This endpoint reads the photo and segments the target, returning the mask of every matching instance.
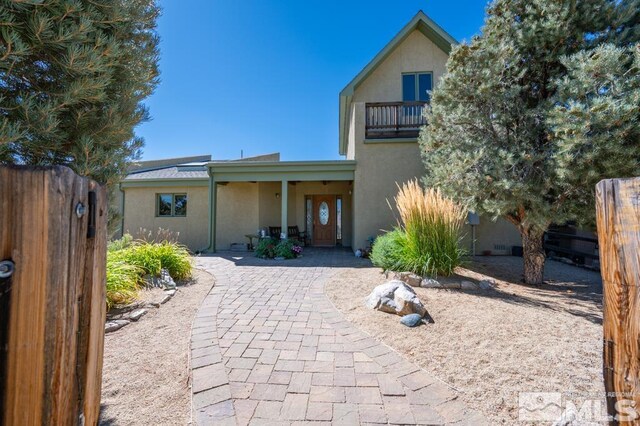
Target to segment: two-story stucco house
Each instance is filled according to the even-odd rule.
[[[245,234],[255,234],[260,228],[277,227],[285,235],[296,227],[306,233],[307,244],[315,246],[367,247],[369,238],[394,227],[396,219],[386,200],[392,201],[397,191],[397,184],[422,176],[424,171],[417,139],[420,127],[426,124],[422,112],[432,90],[444,73],[448,55],[455,40],[423,13],[419,12],[371,61],[339,94],[339,151],[346,159],[335,161],[280,161],[277,154],[232,161],[189,161],[146,165],[128,175],[122,185],[123,230],[133,232],[142,227],[152,230],[161,227],[180,232],[180,239],[193,250],[211,251],[228,249],[233,243],[246,243]],[[510,223],[482,218],[475,230],[477,253],[508,254],[512,245],[520,245],[520,235]]]

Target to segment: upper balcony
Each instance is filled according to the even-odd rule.
[[[426,120],[423,114],[426,102],[378,102],[376,103],[366,103],[365,108],[366,122],[365,129],[365,138],[370,139],[409,138],[417,138],[419,134],[420,128],[426,124]]]

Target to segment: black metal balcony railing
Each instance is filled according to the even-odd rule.
[[[365,137],[369,139],[384,138],[414,138],[418,136],[420,128],[427,123],[423,115],[425,102],[383,102],[379,103],[366,103],[365,108],[366,121],[365,130]]]

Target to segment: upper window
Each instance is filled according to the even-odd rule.
[[[182,217],[187,215],[187,194],[157,194],[157,216],[166,216],[168,217],[173,216]]]
[[[403,102],[418,101],[428,102],[431,98],[429,93],[432,89],[432,72],[424,72],[422,73],[406,73],[402,74]]]

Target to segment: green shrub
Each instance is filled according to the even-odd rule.
[[[276,255],[276,249],[277,243],[275,239],[271,238],[266,238],[259,240],[256,246],[255,251],[256,256],[263,258],[274,258]]]
[[[158,244],[144,244],[148,246],[146,250],[150,250],[154,258],[159,260],[161,269],[166,269],[174,280],[183,280],[191,277],[192,273],[192,265],[190,255],[187,248],[179,244],[166,241]]]
[[[282,257],[286,259],[292,259],[296,257],[296,255],[293,250],[293,247],[297,244],[292,240],[286,239],[281,241],[276,245],[275,253],[276,257]]]
[[[133,240],[133,238],[130,234],[126,233],[120,238],[121,239],[110,241],[108,244],[108,251],[116,251],[124,249],[128,247],[132,244]]]
[[[255,253],[257,257],[272,259],[276,257],[281,257],[287,259],[293,259],[302,253],[302,247],[300,242],[294,239],[287,239],[278,241],[272,238],[266,238],[259,241],[255,249]]]
[[[184,246],[172,242],[152,243],[139,241],[122,244],[119,240],[109,248],[107,255],[107,304],[109,308],[114,305],[131,303],[137,296],[145,275],[159,276],[162,269],[166,269],[174,280],[188,279],[192,273],[192,265],[189,252]]]
[[[402,253],[406,237],[404,233],[401,229],[395,229],[380,236],[373,241],[372,249],[369,257],[373,264],[381,268],[385,271],[395,271],[403,268],[403,253]]]
[[[143,273],[143,275],[148,274],[154,276],[159,276],[162,268],[160,259],[156,256],[151,244],[147,243],[136,243],[131,246],[121,251],[120,254],[125,262],[131,265],[138,267]]]
[[[139,289],[139,282],[143,273],[141,269],[122,260],[117,251],[110,251],[107,255],[106,280],[106,287],[107,307],[110,308],[116,304],[127,304],[132,302],[137,298]]]
[[[191,277],[192,266],[188,250],[183,246],[179,244],[165,241],[161,243],[138,242],[133,244],[128,248],[123,251],[123,257],[126,262],[142,269],[145,274],[149,274],[153,276],[159,276],[162,269],[167,269],[172,278],[179,280]]]

